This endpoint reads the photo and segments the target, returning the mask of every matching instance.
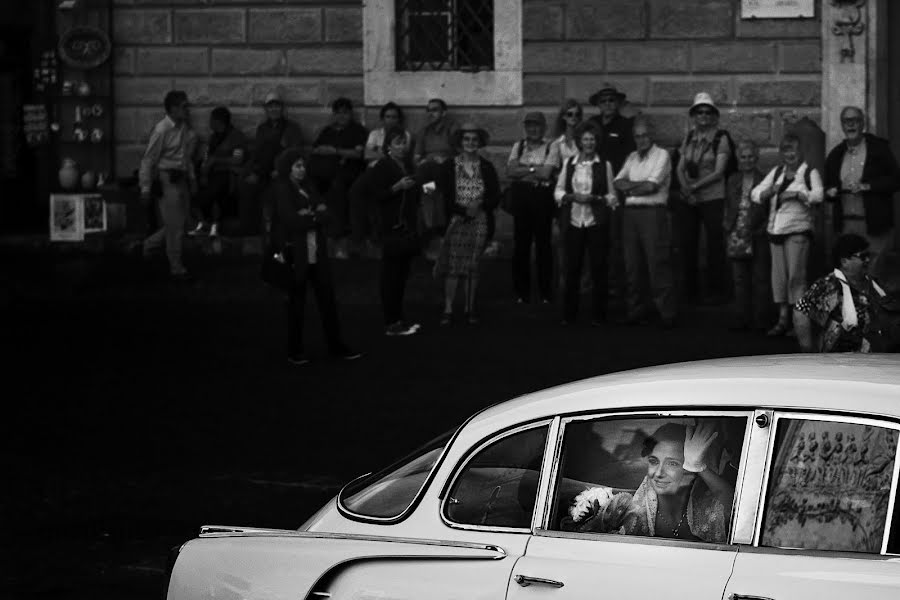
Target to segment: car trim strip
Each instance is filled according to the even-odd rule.
[[[491,532],[517,533],[530,534],[531,530],[530,526],[522,528],[518,527],[486,526],[460,523],[450,520],[446,513],[450,500],[449,492],[464,471],[469,462],[488,446],[521,432],[544,427],[548,429],[547,439],[550,435],[550,426],[555,419],[527,423],[514,428],[503,431],[492,437],[484,439],[464,456],[458,463],[454,470],[452,477],[448,478],[448,484],[444,486],[439,510],[439,514],[442,522],[449,527],[456,529]],[[532,523],[540,496],[538,495],[536,499],[535,509],[532,513]],[[538,485],[536,493],[540,494],[540,489],[541,474],[539,474]],[[545,438],[545,456],[546,454],[547,443]]]
[[[551,485],[555,478],[555,468],[558,463],[558,455],[560,447],[561,417],[557,416],[551,422],[547,437],[538,489],[538,496],[532,520],[531,529],[532,533],[543,526],[548,517],[551,504],[549,500]]]
[[[497,559],[505,558],[507,554],[503,548],[497,545],[460,541],[373,535],[369,534],[338,533],[332,532],[315,532],[287,530],[206,525],[201,528],[200,538],[237,537],[290,537],[320,539],[333,539],[359,541],[368,541],[384,543],[396,543],[442,547],[490,551],[498,554]]]
[[[737,552],[738,546],[729,544],[724,544],[682,540],[671,538],[598,533],[572,532],[558,531],[543,529],[539,529],[534,532],[534,536],[543,537],[565,539],[600,541],[620,543],[692,548],[690,549],[703,549],[719,551]]]
[[[761,482],[765,476],[768,457],[770,437],[773,430],[773,412],[768,410],[757,410],[748,424],[749,428],[745,436],[743,451],[746,459],[741,461],[741,467],[736,485],[731,539],[732,543],[745,544],[753,544],[756,520],[762,494]],[[757,425],[757,418],[764,415],[768,418],[768,425],[762,428]]]
[[[882,420],[876,418],[845,416],[816,412],[779,411],[775,410],[766,461],[766,472],[761,487],[760,501],[757,510],[753,546],[762,549],[782,550],[807,554],[819,552],[824,556],[834,556],[840,552],[798,548],[797,549],[760,546],[761,530],[771,471],[771,465],[774,458],[774,447],[777,430],[783,419],[792,419],[864,425],[895,430],[900,436],[900,424],[894,421]],[[858,555],[872,557],[885,555],[889,538],[892,521],[892,512],[897,489],[898,466],[900,466],[900,455],[895,451],[893,477],[882,542],[879,554],[843,552],[842,554]]]

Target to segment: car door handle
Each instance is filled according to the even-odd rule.
[[[516,583],[523,587],[527,587],[533,584],[544,585],[556,588],[560,588],[565,585],[561,582],[543,578],[533,577],[519,574],[514,577]]]
[[[748,595],[738,594],[733,593],[729,595],[728,600],[773,600],[772,598],[752,595]]]

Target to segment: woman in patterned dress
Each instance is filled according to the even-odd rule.
[[[440,325],[448,325],[452,322],[453,306],[460,278],[464,280],[466,320],[471,324],[477,324],[478,318],[474,310],[480,260],[487,242],[489,220],[499,203],[500,191],[498,175],[493,165],[479,154],[479,150],[487,144],[488,136],[487,131],[467,122],[457,130],[454,136],[454,145],[461,150],[455,158],[444,163],[436,183],[445,200],[446,212],[450,219],[434,270],[436,277],[444,276],[444,308]]]

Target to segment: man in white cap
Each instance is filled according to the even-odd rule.
[[[719,128],[719,111],[709,93],[701,92],[696,95],[689,112],[693,125],[680,147],[676,174],[681,191],[680,200],[676,205],[676,219],[682,262],[685,293],[689,301],[699,300],[698,248],[699,244],[699,229],[702,223],[706,236],[707,304],[722,304],[726,299],[725,280],[726,257],[723,224],[727,176],[736,170],[733,143],[727,131]]]
[[[248,161],[246,174],[238,190],[241,225],[243,232],[249,234],[258,233],[260,225],[263,221],[262,198],[275,170],[275,160],[285,149],[302,146],[302,135],[300,127],[297,123],[285,117],[283,99],[277,91],[271,91],[265,96],[264,103],[266,120],[257,127],[253,149]],[[268,210],[264,221],[268,222]]]

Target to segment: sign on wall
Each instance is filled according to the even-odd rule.
[[[814,0],[742,0],[742,8],[741,17],[745,19],[752,18],[813,18],[815,9]]]

